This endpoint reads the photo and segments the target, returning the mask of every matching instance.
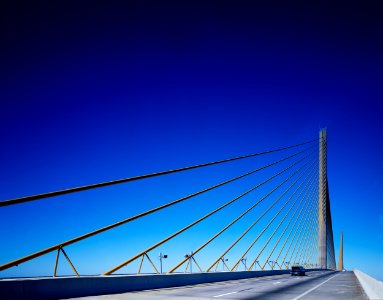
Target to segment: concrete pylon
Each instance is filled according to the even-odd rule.
[[[326,217],[327,209],[327,151],[327,133],[326,129],[321,129],[319,135],[319,190],[318,219],[319,217],[318,223],[319,229],[318,227],[319,240],[318,238],[319,248],[319,264],[321,269],[327,269],[327,215]]]
[[[343,263],[343,232],[341,232],[340,243],[339,257],[338,264],[338,271],[343,271],[344,268]]]

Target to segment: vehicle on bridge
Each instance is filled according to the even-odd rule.
[[[305,272],[306,272],[304,268],[301,266],[292,266],[291,271],[291,276],[305,276]]]

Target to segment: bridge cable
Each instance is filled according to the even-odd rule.
[[[312,219],[310,223],[307,227],[305,234],[304,234],[300,243],[300,245],[296,253],[295,257],[293,261],[298,263],[299,264],[304,264],[302,260],[302,259],[305,254],[307,250],[307,245],[309,245],[309,241],[313,235],[314,234],[314,230],[316,226],[314,219],[313,221]],[[298,255],[299,253],[299,257]]]
[[[290,241],[288,248],[282,261],[285,262],[286,262],[286,258],[289,253],[294,240],[301,227],[301,226],[303,223],[303,219],[302,216],[299,220],[298,227],[297,225],[298,230],[295,230],[295,228],[297,224],[298,218],[296,221],[293,226],[293,227],[290,232],[281,251],[282,251],[285,246],[286,242],[288,241],[291,234],[292,233],[294,232],[294,234],[291,240]],[[310,206],[307,208],[309,209],[313,207],[313,203],[311,200],[309,203]],[[291,261],[291,257],[290,260],[287,262],[290,263]]]
[[[256,189],[260,185],[256,185],[258,186],[252,188],[244,193],[231,200],[207,214],[195,221],[183,228],[171,235],[157,243],[153,245],[136,255],[104,273],[104,275],[108,275],[112,274],[116,271],[140,257],[142,256],[142,254],[150,251],[154,249],[168,241],[178,235],[195,225],[199,223],[212,215],[233,203],[246,195]],[[313,154],[310,154],[302,158],[282,171],[283,172],[289,169],[294,166],[308,157]],[[276,178],[276,175],[272,176]],[[299,167],[301,168],[297,170],[299,170],[303,167]]]
[[[286,246],[287,242],[290,241],[290,237],[292,233],[296,234],[297,231],[295,230],[297,226],[299,228],[302,221],[302,213],[306,211],[304,210],[305,206],[302,206],[297,218],[296,218],[286,239],[283,244],[282,248],[280,250],[276,259],[276,261],[279,261],[279,257],[282,255],[283,251]],[[294,239],[292,239],[285,256],[282,261],[281,263],[283,264],[285,263],[286,265],[286,261],[285,260],[291,246],[292,240]],[[309,197],[312,197],[313,191],[316,190],[312,188],[310,194],[310,195],[306,198],[305,205],[307,205],[307,200],[311,198]],[[311,202],[310,200],[308,204],[311,206]],[[299,225],[298,223],[299,220]]]
[[[303,262],[302,258],[303,259],[306,254],[308,249],[311,245],[309,244],[311,239],[311,243],[312,245],[314,239],[313,239],[316,234],[317,236],[318,222],[318,209],[312,209],[314,210],[311,212],[310,221],[311,226],[307,226],[308,230],[308,232],[304,237],[305,241],[305,245],[304,249],[300,249],[300,254],[298,260],[298,262]],[[313,201],[314,205],[314,208],[319,206],[318,205],[317,198],[316,196]],[[309,245],[309,247],[306,246]]]
[[[225,163],[248,158],[277,152],[293,148],[312,143],[319,140],[317,139],[310,141],[286,147],[255,153],[217,161],[211,162],[185,167],[169,170],[163,171],[142,175],[126,178],[111,181],[88,185],[72,188],[51,192],[45,193],[29,196],[0,201],[0,207],[18,204],[26,202],[40,200],[73,193],[119,184],[155,177],[199,168],[204,167]]]
[[[260,203],[261,203],[263,199],[261,199],[255,203],[242,213],[235,219],[231,222],[228,224],[212,237],[202,245],[200,247],[193,251],[193,256],[203,249],[215,239],[219,236],[234,224],[246,215]],[[259,187],[279,175],[286,171],[288,169],[286,169],[281,172],[280,172],[259,184],[254,188],[252,190]],[[184,259],[169,271],[168,273],[172,273],[188,260],[188,258],[184,258]]]
[[[310,218],[311,222],[308,224],[307,225],[305,233],[304,233],[294,259],[294,263],[303,264],[303,263],[302,259],[305,254],[307,250],[307,245],[309,245],[309,241],[314,233],[315,227],[316,227],[316,223],[314,219],[313,220],[311,215]]]
[[[230,245],[228,249],[226,249],[224,253],[218,257],[214,263],[210,265],[206,271],[207,272],[209,272],[213,267],[226,253],[230,251],[230,249],[236,245],[247,233],[251,230],[264,215],[278,202],[274,202],[274,204],[267,209],[256,221],[252,223],[244,233],[231,245]],[[268,197],[290,179],[307,164],[306,162],[306,164],[296,171],[289,177],[267,194],[261,199],[262,201]]]
[[[245,255],[246,255],[259,239],[265,232],[270,226],[282,211],[288,203],[289,202],[291,201],[292,197],[290,197],[280,209],[269,222],[247,249],[243,255],[242,259]],[[249,267],[248,270],[252,270],[251,269],[259,258],[260,254],[254,259],[254,260]],[[293,195],[297,192],[300,187],[300,185],[296,190]],[[313,163],[308,167],[311,168],[315,161],[313,161]],[[282,198],[287,192],[286,190],[286,193],[282,194]],[[309,170],[308,168],[307,172]],[[261,253],[263,251],[262,249]],[[294,184],[295,185],[296,181]]]
[[[299,252],[300,251],[303,240],[306,235],[307,231],[313,226],[311,225],[315,220],[314,221],[312,217],[311,219],[308,215],[316,211],[315,207],[316,206],[312,205],[311,210],[307,210],[307,214],[305,217],[305,221],[309,220],[310,222],[309,224],[305,224],[305,225],[301,230],[299,234],[299,238],[297,239],[297,243],[295,243],[292,253],[291,253],[289,261],[292,261],[292,257],[294,256],[294,264],[296,261],[296,259]],[[296,254],[295,253],[295,251],[298,247],[298,250]],[[313,200],[313,204],[315,204],[314,202]],[[299,240],[299,244],[298,242]]]
[[[213,266],[237,244],[254,226],[272,209],[283,197],[296,183],[299,179],[296,181],[285,190],[280,197],[275,200],[260,217],[258,217],[256,221],[255,221],[236,239],[224,252],[224,253],[219,256],[216,261],[212,263],[206,271],[207,272],[209,272]],[[291,178],[292,177],[289,177],[279,185],[270,192],[263,197],[262,200],[266,199],[268,197],[275,191]],[[248,248],[246,252],[245,250],[245,254],[250,250]]]
[[[309,187],[305,192],[304,196],[302,198],[301,202],[296,209],[293,214],[288,223],[285,227],[282,233],[275,244],[271,252],[269,257],[265,260],[267,261],[270,259],[271,255],[272,255],[287,231],[293,220],[295,220],[295,224],[297,221],[297,219],[299,219],[303,210],[303,209],[307,203],[309,196],[310,198],[310,193],[313,189],[313,187],[315,180],[312,180],[312,182]],[[275,260],[274,258],[274,263],[272,267],[273,270],[275,265],[275,264],[278,263],[279,259],[284,247],[284,245]],[[285,245],[287,241],[287,238],[284,244]],[[299,210],[300,206],[302,208]],[[297,218],[294,217],[297,215]]]
[[[313,255],[314,257],[315,251],[318,258],[318,212],[317,208],[314,216],[316,223],[315,221],[314,227],[312,231],[311,238],[310,246],[306,250],[305,256],[303,257],[304,261],[309,261],[314,262]],[[318,201],[315,201],[316,207],[318,207]],[[315,200],[319,199],[317,198],[319,197],[315,197]]]
[[[290,218],[284,229],[271,251],[266,261],[269,261],[274,252],[287,231],[291,223],[297,214],[299,210],[299,206],[303,208],[306,203],[312,189],[313,185],[315,181],[314,178],[311,182],[310,186],[306,189],[305,188],[305,193],[296,209],[293,214]],[[272,270],[274,267],[277,263],[279,266],[278,262],[279,256],[277,259],[273,260]],[[263,267],[264,268],[265,264]]]
[[[268,245],[278,230],[288,216],[291,211],[294,207],[298,200],[300,199],[302,200],[298,203],[302,202],[303,198],[301,198],[302,195],[304,191],[307,187],[312,181],[308,181],[310,182],[306,182],[306,186],[301,191],[299,195],[279,223],[270,236],[267,241],[261,249],[259,253],[254,260],[254,265],[255,263]],[[300,189],[304,182],[301,183],[301,184],[294,192],[290,197],[288,201],[290,201],[293,197],[298,191]],[[272,254],[272,252],[271,252],[265,262],[261,269],[263,270]],[[310,175],[310,178],[313,174],[315,170],[314,170],[305,178],[307,179]]]
[[[317,245],[315,237],[317,234],[315,228],[316,225],[317,227],[317,224],[315,224],[310,236],[309,240],[307,241],[308,247],[306,246],[304,250],[304,252],[299,260],[300,261],[305,262],[311,264],[311,260],[313,252],[315,252],[314,244],[315,245]]]
[[[252,244],[251,246],[247,248],[234,265],[231,270],[232,272],[236,266],[237,267],[242,260],[246,255],[248,252],[258,239],[265,231],[270,224],[271,226],[271,224],[284,208],[291,200],[297,192],[301,187],[304,182],[303,180],[302,182],[298,187],[288,199],[285,203],[277,213],[271,220],[264,230],[262,232],[256,239]],[[299,197],[298,197],[290,208],[288,212],[285,217],[287,217],[287,216],[289,212],[294,206]],[[296,182],[305,174],[302,174],[302,175],[288,190],[294,185],[296,184]],[[281,198],[285,195],[283,194],[279,197]],[[307,180],[307,178],[310,174],[309,173],[306,177]],[[252,268],[248,268],[249,270]],[[279,199],[276,200],[279,201]],[[254,260],[257,261],[257,259]]]
[[[101,228],[77,237],[55,245],[18,259],[2,265],[0,265],[0,271],[4,270],[41,256],[61,248],[75,243],[90,237],[112,229],[148,215],[158,211],[182,202],[207,192],[222,186],[260,171],[273,166],[287,160],[306,152],[316,146],[314,145],[296,153],[251,171],[209,187],[205,189],[183,197],[175,200],[168,203],[128,218],[107,226]]]
[[[305,233],[306,233],[308,225],[305,223],[309,218],[305,214],[304,223],[298,234],[298,236],[293,248],[293,250],[291,253],[289,260],[291,263],[292,261],[294,265],[296,261],[295,259],[296,257],[296,254],[294,260],[292,260],[293,257],[297,248],[299,249],[303,239]]]

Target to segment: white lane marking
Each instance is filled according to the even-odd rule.
[[[238,292],[229,292],[231,293],[227,293],[219,295],[213,296],[215,298],[224,296],[237,293]]]
[[[274,283],[272,284],[280,284],[282,282],[279,281]]]
[[[302,294],[292,299],[293,300],[297,300],[308,294],[316,289],[330,280],[339,275],[340,274],[337,274],[333,276],[321,283],[314,287]]]

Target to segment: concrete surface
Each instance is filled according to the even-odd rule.
[[[383,299],[383,282],[379,281],[372,277],[358,270],[354,270],[354,272],[360,283],[365,292],[369,299]]]
[[[96,295],[113,294],[134,291],[173,287],[197,284],[249,278],[290,273],[286,270],[280,271],[253,271],[231,272],[200,273],[186,274],[156,275],[121,275],[99,276],[62,277],[60,277],[4,279],[0,279],[0,299],[38,299],[38,300],[80,297]]]
[[[80,298],[76,300],[97,300],[120,299],[154,300],[175,299],[185,300],[204,299],[264,299],[298,300],[345,299],[365,300],[367,298],[365,294],[353,272],[315,271],[317,272],[308,272],[306,277],[293,277],[288,274],[230,281],[173,288],[136,292],[131,292],[122,294]]]

